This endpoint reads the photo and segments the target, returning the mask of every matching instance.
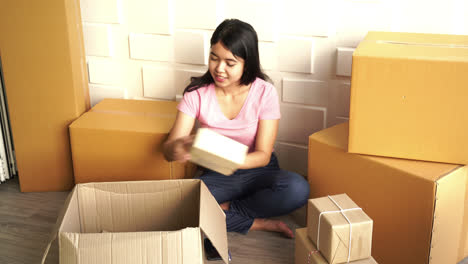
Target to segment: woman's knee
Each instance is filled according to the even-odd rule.
[[[241,186],[239,185],[234,177],[229,178],[219,173],[211,171],[207,171],[209,172],[202,174],[199,179],[202,180],[219,204],[230,201],[240,195],[241,191]]]
[[[296,173],[287,171],[288,190],[290,202],[294,204],[294,207],[300,207],[307,203],[307,201],[309,197],[310,190],[308,182],[306,181],[304,177]]]

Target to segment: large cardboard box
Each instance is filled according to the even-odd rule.
[[[89,101],[88,84],[79,0],[32,1],[24,0],[2,1],[0,9],[0,45],[1,61],[14,145],[21,191],[25,192],[48,191],[69,191],[73,186],[73,174],[68,125],[82,114],[89,109]]]
[[[295,264],[328,264],[327,260],[323,257],[319,251],[317,251],[316,247],[312,241],[309,238],[307,234],[307,228],[303,228],[299,229],[296,229],[295,248]],[[354,264],[377,264],[377,262],[371,257],[368,258],[354,261],[348,262]]]
[[[309,138],[308,177],[311,190],[311,198],[320,197],[330,194],[347,193],[366,213],[374,221],[373,230],[372,256],[380,263],[386,264],[443,263],[456,263],[463,258],[460,247],[464,247],[465,234],[462,234],[462,221],[464,213],[467,166],[362,155],[347,152],[348,124],[344,123],[313,134]]]
[[[351,85],[349,151],[355,153],[460,164],[468,164],[468,112],[465,105],[468,100],[468,36],[381,32],[369,32],[353,54]]]
[[[176,107],[177,103],[172,101],[158,101],[111,99],[104,99],[70,125],[70,132],[75,182],[78,183],[112,181],[150,180],[192,178],[196,167],[190,163],[170,162],[165,160],[162,150],[162,145],[166,139],[175,120],[177,111]]]
[[[100,264],[104,263],[123,264],[187,264],[204,263],[203,237],[208,238],[220,254],[224,263],[228,263],[227,233],[224,213],[206,186],[199,180],[169,180],[165,181],[150,181],[77,184],[64,205],[64,211],[59,217],[49,246],[58,235],[59,247],[60,264]],[[44,254],[43,263],[47,254],[48,248]]]
[[[372,233],[373,221],[364,211],[345,194],[341,194],[311,199],[308,202],[308,214],[307,227],[309,239],[311,239],[330,264],[339,263],[345,263],[349,261],[364,259],[371,257]]]

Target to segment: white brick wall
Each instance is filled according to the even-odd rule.
[[[277,36],[276,22],[278,21],[277,6],[278,1],[264,0],[225,0],[225,12],[226,18],[237,18],[251,24],[255,29],[258,35],[259,41],[272,41],[276,40]]]
[[[169,35],[173,33],[174,25],[173,27],[174,21],[173,17],[174,15],[172,1],[168,0],[132,0],[127,2],[128,4],[127,8],[128,22],[129,29],[131,32],[152,34],[164,34]]]
[[[125,93],[125,89],[115,86],[101,85],[95,84],[91,84],[89,85],[90,93],[90,100],[91,106],[93,106],[100,102],[103,99],[107,98],[111,98],[122,99],[126,97]]]
[[[94,84],[118,85],[124,82],[126,77],[125,74],[125,69],[126,65],[123,63],[115,60],[109,59],[93,58],[88,60],[89,83]]]
[[[208,60],[210,44],[210,39],[211,35],[204,31],[184,31],[180,30],[175,33],[174,39],[175,38],[174,44],[175,52],[175,62],[180,63],[193,64],[206,65],[208,64]]]
[[[391,23],[389,10],[386,9],[386,4],[390,1],[376,0],[360,0],[356,1],[350,0],[341,1],[341,7],[337,14],[339,21],[337,24],[336,35],[337,46],[342,47],[356,47],[369,30],[381,30],[386,31],[390,30]],[[400,4],[405,5],[411,0]]]
[[[261,42],[263,41],[259,42],[259,52],[261,64],[263,70],[272,70],[276,69],[277,62],[276,53],[277,55],[276,47],[275,43],[269,42]]]
[[[171,36],[158,35],[148,34],[141,34],[129,33],[130,59],[136,59],[158,61],[164,61],[168,62],[173,61],[173,52],[174,48],[173,39]]]
[[[302,107],[301,105],[285,104],[281,104],[281,110],[282,118],[279,125],[278,140],[290,143],[294,143],[306,145],[308,144],[308,136],[315,132],[316,132],[325,128],[325,117],[326,111],[325,109],[317,108]]]
[[[281,10],[281,19],[280,30],[281,34],[289,35],[310,36],[329,36],[334,34],[336,21],[338,17],[334,15],[337,10],[337,5],[339,1],[335,0],[329,0],[325,1],[321,0],[291,0],[282,3]]]
[[[285,37],[280,37],[278,44],[279,70],[285,72],[314,73],[314,52],[313,54],[314,46],[314,41],[312,38],[292,37]]]
[[[119,7],[122,0],[81,0],[80,5],[82,13],[81,16],[83,21],[89,22],[104,23],[121,23],[121,16],[119,12]]]
[[[281,102],[282,117],[275,149],[280,159],[280,166],[307,175],[307,139],[310,134],[329,126],[347,121],[349,116],[350,81],[352,52],[369,30],[376,30],[460,34],[468,34],[468,5],[466,0],[327,0],[206,0],[202,1],[182,0],[81,0],[81,7],[90,85],[90,97],[93,105],[103,98],[125,98],[174,100],[177,95],[181,95],[191,76],[198,76],[206,72],[210,37],[217,25],[225,18],[238,18],[253,25],[259,36],[259,48],[262,67],[271,78],[278,92]]]
[[[287,170],[294,171],[302,175],[307,175],[307,159],[303,159],[308,156],[308,149],[306,145],[292,144],[278,141],[275,145],[274,150],[277,155],[281,168]]]
[[[168,67],[159,67],[143,66],[143,96],[149,98],[158,99],[175,100],[176,95],[175,80],[174,82],[175,69]]]
[[[175,0],[175,24],[178,29],[182,28],[191,29],[209,29],[214,30],[217,25],[217,13],[216,11],[220,1],[214,0],[195,1],[191,0]],[[204,12],[200,12],[201,9]]]
[[[94,56],[106,56],[108,57],[113,56],[113,48],[111,44],[112,43],[111,36],[111,25],[107,24],[94,24],[84,23],[83,27],[85,50],[87,55]]]
[[[296,103],[306,105],[313,105],[327,107],[328,103],[328,83],[323,81],[311,80],[302,80],[298,79],[284,78],[283,81],[283,93],[282,98],[284,102]]]
[[[352,55],[355,49],[353,48],[346,48],[338,47],[337,50],[337,56],[336,71],[336,75],[351,77],[351,73]]]
[[[195,77],[203,75],[206,72],[207,68],[203,70],[176,70],[175,73],[175,79],[174,83],[176,90],[176,94],[181,95],[182,95],[185,88],[187,86],[190,84],[191,77]]]

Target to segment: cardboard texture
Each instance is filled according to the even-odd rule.
[[[330,264],[337,263],[344,263],[348,262],[348,254],[351,261],[368,258],[371,257],[372,231],[373,223],[372,219],[367,216],[363,210],[356,204],[345,194],[342,194],[308,200],[308,221],[307,226],[309,239],[311,239]],[[349,242],[350,236],[351,234],[351,248]],[[340,209],[346,210],[340,213]],[[319,227],[319,218],[320,220],[320,230]]]
[[[328,264],[327,260],[323,257],[319,251],[317,251],[316,247],[312,241],[308,237],[307,232],[307,228],[303,228],[299,229],[296,229],[295,248],[295,264]],[[354,261],[348,262],[354,264],[377,264],[377,262],[371,257],[368,258]]]
[[[199,128],[190,151],[191,157],[191,161],[202,166],[226,175],[231,175],[238,167],[244,163],[248,150],[248,146],[247,146],[213,131],[207,128]]]
[[[192,163],[169,162],[165,160],[162,150],[162,145],[166,139],[174,122],[177,111],[176,102],[115,99],[104,99],[70,125],[70,132],[73,160],[75,183],[118,181],[176,179],[191,178],[195,172],[196,168]]]
[[[463,258],[458,252],[466,234],[462,234],[462,224],[464,213],[467,170],[467,166],[362,155],[347,152],[348,124],[344,123],[318,132],[309,137],[308,178],[311,190],[311,198],[322,197],[330,194],[347,193],[366,213],[374,222],[373,229],[372,256],[380,263],[386,264],[443,263],[456,263]]]
[[[0,45],[1,57],[13,139],[14,141],[20,188],[22,192],[55,191],[69,191],[73,186],[73,174],[68,125],[82,114],[89,109],[89,94],[80,8],[78,0],[65,1],[61,0],[42,2],[19,1],[2,1],[0,12]]]
[[[77,184],[66,203],[64,207],[64,211],[58,219],[54,237],[58,235],[60,263],[71,264],[81,264],[122,263],[147,264],[151,263],[170,264],[204,263],[203,237],[209,238],[222,257],[224,263],[228,263],[227,235],[224,212],[201,180],[167,180],[165,181],[149,181]],[[44,256],[44,261],[48,252]]]
[[[468,114],[466,107],[468,92],[468,36],[382,32],[369,32],[353,53],[351,85],[349,151],[355,153],[459,164],[468,164]]]

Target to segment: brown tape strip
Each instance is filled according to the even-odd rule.
[[[176,114],[161,114],[157,113],[141,112],[130,112],[126,111],[110,110],[96,110],[91,109],[90,112],[102,113],[115,114],[125,115],[136,116],[148,116],[152,117],[171,118],[175,118],[176,116]]]
[[[468,45],[450,44],[441,44],[427,43],[409,42],[389,41],[381,40],[377,40],[375,41],[367,41],[370,42],[374,42],[378,44],[395,44],[399,45],[418,46],[438,47],[445,48],[468,48]]]

